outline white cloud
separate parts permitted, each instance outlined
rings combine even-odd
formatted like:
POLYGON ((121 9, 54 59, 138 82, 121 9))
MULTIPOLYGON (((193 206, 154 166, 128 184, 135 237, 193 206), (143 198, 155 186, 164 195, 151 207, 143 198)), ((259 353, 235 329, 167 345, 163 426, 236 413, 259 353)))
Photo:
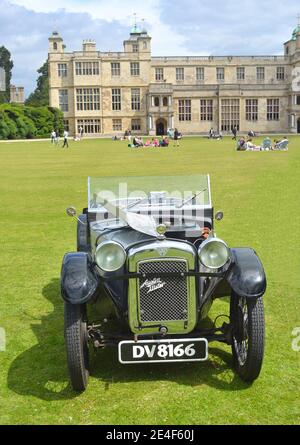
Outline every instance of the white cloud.
MULTIPOLYGON (((128 26, 128 31, 134 21, 134 14, 136 13, 138 22, 141 23, 142 19, 145 19, 148 31, 152 38, 152 49, 154 55, 159 55, 184 53, 184 47, 185 37, 176 32, 173 26, 162 22, 161 15, 161 0, 145 0, 142 2, 137 2, 130 0, 89 0, 85 1, 75 0, 58 0, 53 0, 49 3, 38 0, 12 0, 10 2, 26 8, 36 12, 45 13, 57 12, 63 8, 66 12, 81 13, 89 13, 93 19, 101 19, 109 22, 116 21, 120 22, 124 26, 128 26)), ((122 42, 120 41, 118 46, 122 47, 122 42)), ((62 34, 64 30, 59 30, 62 34)), ((53 27, 56 25, 54 20, 53 27)), ((92 38, 95 36, 86 36, 92 38)))
POLYGON ((62 34, 68 51, 79 50, 83 39, 92 38, 96 40, 98 49, 102 51, 122 51, 122 41, 127 38, 133 21, 133 13, 137 14, 138 23, 144 17, 147 29, 152 38, 152 55, 157 56, 173 55, 244 54, 275 54, 282 53, 282 43, 288 39, 295 24, 299 0, 287 0, 283 3, 265 0, 223 0, 145 0, 138 2, 131 0, 53 0, 46 2, 39 0, 0 0, 0 22, 1 38, 0 45, 4 44, 11 52, 15 65, 13 73, 13 82, 26 86, 27 94, 35 87, 36 71, 46 59, 48 47, 48 37, 55 28, 62 34))
POLYGON ((54 12, 62 8, 69 12, 74 12, 89 13, 94 18, 96 18, 109 21, 116 20, 130 25, 133 19, 133 15, 135 12, 140 19, 144 18, 149 22, 151 22, 158 19, 159 13, 159 0, 146 0, 140 3, 129 0, 89 0, 85 1, 67 0, 62 1, 60 0, 52 0, 51 3, 43 2, 39 0, 12 0, 11 3, 17 4, 23 6, 36 12, 46 12, 44 13, 54 12))

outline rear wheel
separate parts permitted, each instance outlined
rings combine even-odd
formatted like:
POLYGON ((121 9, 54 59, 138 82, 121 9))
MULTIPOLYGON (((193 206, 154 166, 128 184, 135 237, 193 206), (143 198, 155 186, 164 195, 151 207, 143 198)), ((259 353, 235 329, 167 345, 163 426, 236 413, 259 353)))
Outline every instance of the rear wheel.
POLYGON ((239 376, 246 382, 251 382, 258 378, 261 370, 264 354, 265 325, 264 314, 264 307, 262 298, 247 299, 232 292, 230 307, 230 317, 233 328, 232 337, 232 350, 235 368, 239 376))
POLYGON ((89 374, 89 360, 88 339, 87 326, 86 305, 73 305, 66 302, 65 305, 65 339, 68 365, 70 378, 72 386, 75 391, 84 391, 87 386, 89 374))

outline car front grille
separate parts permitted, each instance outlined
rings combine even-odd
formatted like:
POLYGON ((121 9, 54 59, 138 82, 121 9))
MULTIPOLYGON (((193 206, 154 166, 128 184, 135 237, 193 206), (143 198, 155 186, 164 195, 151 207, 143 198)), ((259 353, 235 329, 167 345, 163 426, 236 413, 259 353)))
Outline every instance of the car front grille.
POLYGON ((160 260, 152 260, 144 261, 138 263, 138 272, 142 274, 157 274, 157 277, 142 278, 138 280, 139 298, 139 305, 140 319, 141 323, 146 322, 185 321, 188 319, 188 285, 186 277, 176 276, 159 276, 163 273, 175 273, 182 274, 188 270, 187 260, 170 259, 160 260))

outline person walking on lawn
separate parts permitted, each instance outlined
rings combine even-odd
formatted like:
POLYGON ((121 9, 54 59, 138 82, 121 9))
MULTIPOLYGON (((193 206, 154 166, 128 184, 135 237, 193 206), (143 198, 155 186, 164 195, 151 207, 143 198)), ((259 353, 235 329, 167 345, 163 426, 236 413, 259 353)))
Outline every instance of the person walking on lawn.
POLYGON ((179 133, 177 128, 175 128, 174 135, 174 144, 173 146, 174 148, 176 143, 176 147, 179 147, 179 133))
POLYGON ((68 131, 65 130, 64 133, 64 141, 63 148, 69 148, 68 139, 68 135, 69 137, 68 131))
POLYGON ((235 125, 232 129, 233 136, 232 140, 237 140, 237 126, 235 125))

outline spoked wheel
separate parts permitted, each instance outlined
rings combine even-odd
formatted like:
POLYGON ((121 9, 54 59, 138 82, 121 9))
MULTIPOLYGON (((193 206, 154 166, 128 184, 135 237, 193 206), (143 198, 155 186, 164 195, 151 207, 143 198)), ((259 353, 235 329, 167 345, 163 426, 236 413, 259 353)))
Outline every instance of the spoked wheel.
POLYGON ((87 326, 86 305, 73 305, 69 303, 65 303, 65 339, 69 372, 71 382, 72 386, 75 391, 84 391, 87 386, 89 374, 89 360, 88 337, 87 326))
POLYGON ((264 316, 264 307, 262 298, 247 299, 232 292, 230 307, 230 317, 233 328, 232 345, 232 351, 234 359, 234 363, 237 373, 244 381, 251 382, 258 378, 261 370, 264 354, 265 325, 264 316))

